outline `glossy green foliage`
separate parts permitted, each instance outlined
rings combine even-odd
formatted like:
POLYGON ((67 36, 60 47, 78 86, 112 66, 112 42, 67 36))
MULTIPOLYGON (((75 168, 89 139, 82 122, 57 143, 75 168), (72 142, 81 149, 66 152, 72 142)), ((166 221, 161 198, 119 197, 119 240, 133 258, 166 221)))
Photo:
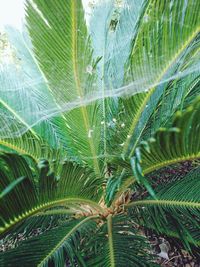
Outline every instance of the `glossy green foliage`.
POLYGON ((72 266, 136 266, 156 266, 156 258, 147 239, 143 234, 145 227, 159 234, 164 234, 181 242, 187 251, 199 251, 199 209, 200 205, 199 184, 199 168, 181 176, 178 181, 174 173, 165 184, 159 176, 159 186, 155 186, 153 172, 170 165, 174 170, 179 162, 199 160, 200 156, 200 99, 199 60, 200 0, 148 0, 99 1, 90 11, 89 18, 81 0, 27 0, 25 4, 26 26, 22 33, 11 27, 6 27, 6 44, 12 51, 11 61, 5 63, 3 56, 0 60, 0 91, 0 235, 3 244, 8 238, 12 240, 23 233, 24 239, 0 254, 0 267, 9 266, 53 266, 63 267, 67 262, 72 266), (38 236, 33 233, 40 230, 38 236))

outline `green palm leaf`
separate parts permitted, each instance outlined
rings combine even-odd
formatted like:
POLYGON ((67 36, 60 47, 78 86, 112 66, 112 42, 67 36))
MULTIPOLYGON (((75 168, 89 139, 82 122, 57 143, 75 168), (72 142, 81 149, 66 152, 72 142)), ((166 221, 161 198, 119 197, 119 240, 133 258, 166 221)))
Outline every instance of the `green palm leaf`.
POLYGON ((185 1, 170 1, 164 2, 150 1, 143 16, 140 21, 140 26, 133 45, 128 74, 132 78, 127 77, 127 82, 135 81, 137 85, 128 86, 127 90, 139 92, 141 88, 151 89, 144 93, 138 94, 129 99, 122 101, 122 106, 121 110, 122 114, 120 120, 127 126, 120 130, 121 139, 119 140, 119 144, 123 144, 121 151, 122 155, 129 156, 133 154, 148 121, 153 112, 156 108, 167 84, 166 82, 157 86, 161 81, 167 79, 176 73, 176 70, 185 54, 189 54, 191 56, 196 53, 193 44, 198 35, 200 27, 198 17, 199 1, 186 2, 185 1), (131 119, 127 121, 127 114, 131 119))
POLYGON ((96 246, 96 251, 87 262, 87 266, 103 266, 107 267, 124 266, 155 266, 152 261, 152 257, 148 253, 149 246, 144 236, 139 235, 136 229, 133 228, 131 224, 125 216, 118 216, 114 217, 108 214, 107 221, 99 230, 97 234, 96 240, 92 241, 93 246, 96 246), (126 224, 123 222, 126 221, 126 224))
POLYGON ((21 177, 15 180, 4 189, 0 194, 0 199, 1 199, 7 195, 11 190, 12 192, 12 189, 25 179, 25 177, 21 177))
MULTIPOLYGON (((47 115, 47 110, 56 110, 56 104, 50 93, 47 82, 36 61, 32 52, 32 48, 27 34, 23 32, 23 34, 11 27, 7 27, 6 31, 8 35, 10 43, 16 54, 15 56, 18 60, 16 66, 10 62, 7 67, 5 66, 2 71, 0 80, 3 88, 2 100, 10 107, 12 107, 18 115, 22 117, 27 124, 17 128, 17 132, 12 129, 10 136, 12 137, 19 136, 27 131, 34 131, 41 137, 48 141, 52 147, 56 147, 65 145, 66 146, 69 140, 69 134, 67 137, 67 129, 65 120, 61 117, 51 119, 47 119, 35 125, 39 121, 41 120, 41 115, 47 115)), ((7 125, 11 125, 12 121, 8 118, 7 125)), ((8 131, 4 133, 8 136, 8 131)))
POLYGON ((168 185, 169 186, 164 185, 157 193, 157 200, 150 198, 145 199, 138 201, 133 202, 127 205, 127 208, 134 209, 134 213, 138 213, 137 218, 142 220, 142 224, 149 228, 152 228, 158 232, 166 233, 166 234, 181 238, 187 247, 189 246, 188 241, 199 247, 200 241, 199 230, 200 210, 199 181, 200 169, 198 168, 190 173, 180 181, 177 181, 168 185))
POLYGON ((76 150, 76 156, 90 163, 95 169, 97 173, 100 173, 100 168, 98 160, 99 150, 99 144, 101 128, 101 113, 100 106, 98 102, 88 105, 84 103, 85 96, 91 97, 94 91, 95 77, 95 61, 92 57, 92 49, 86 27, 82 5, 80 0, 76 1, 64 1, 54 2, 56 1, 44 2, 39 0, 35 0, 27 3, 27 22, 36 57, 49 85, 51 93, 63 112, 71 109, 71 103, 75 105, 82 106, 64 114, 69 128, 69 133, 73 140, 73 146, 76 150))
POLYGON ((157 131, 154 138, 150 139, 148 144, 149 144, 150 153, 149 154, 143 145, 142 154, 143 168, 145 173, 148 173, 154 170, 174 163, 192 159, 196 159, 200 157, 199 128, 199 118, 200 102, 198 98, 193 105, 187 108, 185 112, 177 112, 172 125, 171 129, 168 130, 163 128, 157 131))
MULTIPOLYGON (((143 0, 139 2, 135 0, 124 0, 121 7, 117 7, 112 17, 109 34, 110 40, 106 40, 111 42, 106 46, 107 57, 104 64, 107 66, 106 74, 108 77, 108 86, 110 83, 115 90, 123 86, 126 67, 126 64, 129 58, 132 47, 132 43, 138 33, 138 28, 140 24, 140 20, 141 20, 148 4, 147 1, 143 1, 143 0), (117 24, 113 30, 112 28, 112 22, 117 24)), ((115 93, 115 91, 112 92, 115 93)))
POLYGON ((22 230, 27 240, 19 243, 17 247, 0 255, 0 266, 63 266, 67 257, 73 266, 154 266, 149 244, 141 233, 144 226, 155 231, 181 240, 189 251, 200 244, 199 237, 200 207, 198 189, 199 168, 183 179, 154 189, 150 182, 151 174, 155 170, 184 161, 200 159, 200 128, 199 115, 200 111, 199 86, 199 16, 200 4, 199 0, 139 1, 134 0, 114 1, 100 1, 94 9, 88 26, 87 26, 81 0, 47 0, 27 0, 25 5, 28 36, 7 27, 9 41, 14 49, 14 62, 5 65, 0 71, 0 81, 3 93, 0 98, 0 148, 2 152, 0 158, 0 237, 14 239, 22 230), (45 233, 30 238, 34 230, 39 228, 45 233), (136 201, 131 202, 133 190, 138 189, 134 197, 139 196, 136 201), (139 192, 145 188, 143 200, 139 192))
POLYGON ((17 248, 10 250, 4 253, 0 253, 0 266, 36 266, 40 267, 44 266, 48 266, 51 264, 55 264, 55 266, 64 266, 66 256, 68 257, 73 267, 77 256, 76 250, 80 247, 79 241, 79 237, 84 238, 84 235, 92 232, 96 225, 94 221, 92 221, 92 216, 87 218, 76 220, 72 219, 60 226, 46 232, 39 236, 31 238, 23 242, 21 242, 17 248))
POLYGON ((96 178, 91 170, 82 167, 71 162, 66 162, 55 167, 54 168, 55 174, 50 170, 48 161, 42 161, 37 168, 36 162, 29 158, 25 159, 24 157, 13 154, 1 154, 1 169, 0 192, 6 189, 11 183, 15 183, 21 177, 27 177, 19 183, 7 194, 4 197, 0 204, 1 217, 0 218, 0 234, 4 233, 12 227, 38 213, 49 208, 58 206, 68 206, 76 204, 76 208, 80 210, 79 204, 92 206, 91 210, 101 209, 98 203, 101 191, 98 187, 101 183, 99 178, 96 178))
POLYGON ((174 78, 168 83, 166 85, 161 100, 160 100, 157 108, 154 113, 152 117, 149 121, 147 127, 148 128, 146 133, 144 138, 146 139, 148 134, 150 136, 160 127, 165 127, 170 125, 173 114, 178 110, 183 110, 196 98, 200 91, 199 86, 199 55, 200 57, 199 48, 199 36, 193 41, 193 42, 188 50, 184 54, 179 63, 176 70, 174 78))
POLYGON ((0 138, 0 146, 1 150, 10 150, 15 151, 21 154, 27 154, 37 159, 50 155, 49 152, 52 147, 57 149, 68 144, 69 137, 63 129, 66 129, 64 119, 58 118, 43 121, 35 127, 33 127, 36 121, 41 119, 40 118, 42 110, 46 112, 49 108, 53 108, 55 104, 48 90, 47 85, 39 69, 31 52, 30 41, 27 36, 12 28, 8 27, 6 29, 9 36, 10 45, 13 50, 13 56, 15 60, 4 65, 0 72, 0 79, 2 91, 1 98, 1 114, 0 119, 1 123, 0 138))
POLYGON ((114 133, 119 133, 118 128, 117 129, 120 120, 118 120, 119 106, 119 101, 117 91, 123 84, 125 72, 125 65, 128 59, 131 49, 131 43, 137 32, 138 22, 144 11, 146 5, 143 0, 142 2, 125 0, 123 4, 123 8, 115 7, 114 1, 100 1, 94 9, 89 27, 91 34, 91 39, 94 50, 94 55, 97 57, 102 58, 97 66, 98 79, 97 80, 97 87, 100 89, 102 101, 102 110, 103 114, 102 121, 102 133, 101 137, 103 140, 102 153, 107 162, 114 156, 116 156, 116 140, 112 147, 114 133), (96 19, 97 17, 102 19, 96 19))
MULTIPOLYGON (((200 104, 199 97, 197 97, 196 101, 183 112, 179 111, 176 113, 170 129, 165 128, 161 128, 156 132, 154 136, 147 141, 142 141, 140 147, 137 148, 134 157, 131 158, 131 163, 133 171, 133 175, 130 175, 130 168, 128 165, 127 161, 120 163, 121 166, 124 166, 125 173, 123 181, 118 189, 117 196, 125 190, 132 184, 136 181, 143 184, 148 190, 151 195, 155 197, 154 193, 148 181, 144 176, 154 171, 163 167, 171 165, 188 160, 192 160, 200 158, 200 148, 199 135, 200 137, 199 120, 200 104)), ((114 199, 114 195, 112 195, 112 199, 114 199)), ((109 194, 110 189, 107 193, 109 194)))

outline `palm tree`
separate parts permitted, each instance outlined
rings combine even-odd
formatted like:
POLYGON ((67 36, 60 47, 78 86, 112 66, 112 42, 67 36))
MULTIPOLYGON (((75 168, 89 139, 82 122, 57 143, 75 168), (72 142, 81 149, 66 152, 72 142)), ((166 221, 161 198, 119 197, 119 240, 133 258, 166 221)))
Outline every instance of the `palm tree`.
POLYGON ((63 266, 67 259, 72 266, 156 266, 149 243, 144 234, 144 228, 180 241, 189 252, 198 255, 200 240, 199 234, 200 210, 199 177, 200 169, 196 168, 185 175, 177 175, 176 171, 171 178, 163 182, 160 175, 162 169, 171 165, 175 170, 178 163, 200 159, 200 100, 199 61, 200 0, 165 0, 125 0, 117 3, 113 0, 102 1, 94 7, 89 21, 85 19, 81 0, 32 0, 26 2, 26 30, 22 33, 10 27, 6 28, 8 39, 13 53, 12 62, 5 64, 0 73, 1 94, 0 101, 1 121, 0 138, 0 236, 12 238, 22 232, 25 240, 19 243, 13 248, 0 253, 0 266, 63 266), (35 229, 41 229, 40 235, 33 235, 35 229))

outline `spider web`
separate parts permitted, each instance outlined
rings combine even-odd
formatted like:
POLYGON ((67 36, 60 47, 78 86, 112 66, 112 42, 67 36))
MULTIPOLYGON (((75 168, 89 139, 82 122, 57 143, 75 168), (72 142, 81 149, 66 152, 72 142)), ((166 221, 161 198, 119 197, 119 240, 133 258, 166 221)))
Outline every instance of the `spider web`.
MULTIPOLYGON (((29 38, 25 32, 21 32, 10 27, 5 28, 8 35, 8 41, 6 35, 1 41, 2 49, 0 63, 0 79, 1 83, 0 92, 1 99, 0 104, 0 119, 1 123, 0 134, 0 139, 18 137, 24 134, 31 129, 39 127, 43 122, 48 123, 54 132, 55 125, 52 119, 68 113, 77 108, 88 106, 96 102, 111 98, 115 101, 120 98, 126 99, 143 92, 147 92, 153 88, 163 87, 172 82, 190 78, 194 79, 198 78, 200 69, 199 52, 186 64, 185 60, 185 56, 180 56, 173 62, 173 66, 167 74, 163 76, 157 82, 155 78, 158 74, 158 68, 152 73, 147 72, 148 64, 148 57, 151 58, 151 54, 144 56, 143 63, 144 74, 137 76, 133 79, 125 77, 128 82, 124 82, 124 74, 123 70, 126 65, 131 48, 134 34, 131 30, 130 26, 127 30, 125 21, 116 22, 121 11, 130 13, 132 6, 126 4, 131 1, 119 2, 117 7, 113 12, 112 8, 114 1, 106 1, 107 4, 104 24, 106 25, 108 18, 112 19, 114 25, 110 28, 109 41, 104 39, 106 29, 99 25, 99 28, 92 29, 92 19, 101 15, 101 7, 93 11, 92 6, 86 8, 88 31, 93 35, 94 45, 94 51, 93 56, 98 59, 102 57, 103 46, 105 46, 105 42, 107 50, 103 60, 100 59, 95 70, 91 64, 86 66, 85 73, 90 76, 95 75, 98 77, 96 81, 90 85, 90 90, 86 90, 83 96, 72 94, 67 102, 62 100, 56 103, 49 92, 49 84, 45 77, 38 72, 38 67, 33 56, 32 45, 29 38), (108 71, 108 78, 104 85, 104 91, 99 90, 102 80, 100 72, 102 68, 103 63, 108 71), (109 67, 112 64, 117 65, 120 59, 121 64, 116 68, 109 67), (101 31, 102 34, 95 35, 95 31, 101 31), (98 49, 94 44, 98 43, 98 49), (117 38, 112 42, 114 37, 117 38), (118 14, 116 10, 120 10, 118 14)), ((139 11, 144 3, 142 0, 139 5, 133 0, 133 6, 137 6, 137 10, 132 11, 132 20, 137 23, 139 11)), ((112 126, 117 123, 111 118, 108 119, 112 121, 105 122, 99 121, 95 128, 101 130, 104 122, 112 126)), ((88 131, 88 138, 91 138, 94 129, 88 131)), ((52 72, 58 68, 57 64, 52 64, 52 72)), ((148 16, 143 16, 144 23, 148 23, 148 16)), ((162 62, 164 55, 160 54, 158 61, 162 62)), ((139 67, 135 69, 137 74, 140 72, 139 67)), ((178 19, 177 24, 184 23, 178 19)), ((189 27, 190 25, 183 24, 183 27, 189 27)), ((198 40, 193 44, 198 46, 198 40)), ((105 155, 99 155, 96 157, 104 157, 105 155)), ((106 155, 112 157, 114 155, 106 155)), ((46 63, 51 65, 51 62, 46 63)))

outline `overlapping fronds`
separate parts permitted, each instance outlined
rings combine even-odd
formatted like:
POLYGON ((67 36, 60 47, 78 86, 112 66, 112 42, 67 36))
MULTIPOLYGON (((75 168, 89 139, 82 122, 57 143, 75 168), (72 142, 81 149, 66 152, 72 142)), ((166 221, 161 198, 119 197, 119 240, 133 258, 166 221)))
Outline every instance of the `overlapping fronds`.
MULTIPOLYGON (((200 133, 199 123, 200 101, 198 96, 197 99, 192 103, 194 104, 190 106, 183 112, 179 111, 176 113, 169 129, 165 128, 161 128, 157 131, 153 137, 146 141, 142 141, 140 146, 136 150, 134 157, 131 158, 131 164, 133 172, 130 177, 122 175, 125 178, 118 188, 118 192, 122 192, 128 187, 137 180, 137 182, 142 183, 148 190, 151 195, 155 197, 155 195, 152 189, 150 184, 145 177, 145 174, 151 173, 153 171, 169 165, 175 164, 182 161, 198 159, 200 156, 200 143, 199 139, 200 133)), ((124 164, 124 169, 129 175, 129 168, 127 162, 121 163, 122 167, 124 164)), ((109 195, 112 188, 106 193, 109 195)), ((114 200, 114 193, 113 195, 112 195, 114 200)))
POLYGON ((73 140, 72 145, 76 152, 76 156, 90 163, 96 171, 96 173, 100 173, 100 168, 98 160, 101 129, 101 110, 98 101, 90 105, 81 102, 86 95, 90 95, 94 92, 96 76, 95 71, 95 67, 97 59, 92 59, 92 50, 89 37, 87 31, 81 0, 75 1, 61 1, 57 2, 53 1, 44 2, 39 0, 28 1, 26 10, 27 14, 27 23, 29 31, 38 63, 48 82, 50 92, 54 98, 56 103, 61 108, 60 113, 63 113, 67 123, 70 135, 73 140), (72 105, 72 111, 66 114, 65 111, 70 110, 72 105), (76 108, 76 105, 81 107, 76 108))
MULTIPOLYGON (((184 81, 183 73, 187 73, 187 69, 190 65, 188 59, 194 60, 198 60, 199 56, 198 50, 199 44, 198 34, 200 29, 199 18, 199 11, 200 5, 199 1, 189 1, 186 3, 182 1, 149 1, 144 12, 139 21, 139 25, 137 33, 133 43, 130 59, 131 64, 127 64, 127 69, 129 69, 127 80, 133 82, 123 88, 129 96, 133 90, 140 92, 140 88, 146 87, 146 92, 138 94, 121 101, 115 139, 118 143, 118 154, 125 156, 132 156, 138 143, 142 136, 145 129, 146 125, 162 99, 163 95, 169 86, 169 82, 175 80, 179 77, 184 81)), ((178 98, 180 98, 183 92, 181 90, 177 91, 174 86, 178 98)), ((113 143, 113 149, 116 149, 116 144, 113 143)), ((190 76, 193 80, 195 77, 190 76)), ((196 69, 199 69, 197 64, 196 69)))
MULTIPOLYGON (((121 8, 116 8, 113 1, 101 1, 94 10, 88 31, 86 26, 81 0, 54 3, 55 1, 44 3, 38 0, 27 1, 26 9, 27 15, 27 24, 33 47, 33 54, 30 46, 26 51, 34 62, 27 62, 22 56, 21 61, 28 63, 29 69, 34 81, 39 78, 43 80, 40 90, 31 87, 32 99, 37 99, 37 106, 40 105, 40 111, 33 110, 34 102, 29 106, 28 112, 21 117, 28 117, 27 113, 34 114, 18 128, 35 130, 52 144, 64 144, 66 149, 77 158, 89 163, 100 174, 102 170, 102 159, 121 156, 132 156, 139 141, 149 126, 153 124, 150 134, 170 118, 170 114, 180 105, 190 91, 188 84, 192 85, 197 76, 197 72, 199 54, 198 50, 199 38, 199 23, 198 19, 199 1, 191 1, 186 3, 182 0, 178 3, 175 1, 161 2, 153 1, 148 3, 144 1, 124 1, 121 8), (174 105, 165 112, 165 118, 154 121, 165 109, 166 95, 169 104, 172 96, 174 105), (184 90, 177 90, 176 81, 182 83, 184 90), (140 91, 144 92, 133 96, 128 96, 140 91), (127 99, 119 99, 118 97, 127 95, 127 99), (35 125, 32 129, 30 121, 35 125), (152 117, 156 110, 157 116, 152 117), (45 96, 45 106, 42 105, 45 96), (157 112, 158 104, 161 108, 157 112), (102 19, 95 20, 97 16, 102 19), (193 70, 195 75, 190 75, 193 70)), ((17 47, 21 44, 18 37, 17 47)), ((17 126, 14 121, 13 127, 17 126)))
POLYGON ((79 263, 79 257, 77 257, 78 252, 77 251, 80 246, 80 238, 84 238, 84 235, 88 236, 87 235, 92 232, 96 225, 94 221, 92 221, 93 217, 87 217, 89 218, 77 219, 72 219, 55 228, 48 231, 36 237, 33 237, 27 240, 20 243, 17 248, 8 251, 1 254, 0 261, 0 266, 28 266, 32 267, 39 266, 37 267, 48 266, 54 264, 54 266, 64 266, 66 261, 66 256, 70 260, 71 266, 75 266, 75 263, 79 263))
POLYGON ((200 237, 199 232, 200 228, 199 224, 200 220, 200 198, 199 194, 200 168, 198 168, 191 172, 185 177, 183 179, 162 187, 160 189, 156 194, 157 200, 150 198, 142 199, 144 200, 135 201, 127 205, 127 208, 131 209, 135 217, 141 223, 146 227, 162 233, 168 235, 179 238, 184 242, 187 248, 189 247, 189 243, 199 246, 200 244, 200 237))
POLYGON ((129 221, 128 217, 119 215, 120 216, 113 217, 109 215, 105 224, 103 224, 92 241, 92 245, 95 247, 94 252, 91 256, 87 263, 87 266, 98 266, 113 267, 118 266, 122 267, 129 266, 154 266, 152 262, 152 255, 148 254, 149 245, 145 237, 137 233, 137 230, 133 228, 130 221, 129 221))
POLYGON ((38 136, 33 134, 29 131, 18 137, 14 137, 12 136, 9 138, 4 138, 0 140, 0 151, 4 152, 8 152, 15 153, 22 155, 27 155, 33 158, 38 162, 38 161, 43 158, 47 158, 50 162, 52 160, 56 160, 64 158, 69 157, 69 153, 67 153, 64 149, 60 147, 56 148, 52 148, 47 142, 38 136))
POLYGON ((38 168, 35 162, 30 158, 26 158, 13 154, 2 154, 0 158, 1 168, 0 192, 3 192, 11 183, 15 183, 20 177, 25 177, 22 181, 15 186, 8 194, 6 194, 0 204, 1 217, 0 218, 0 233, 3 233, 24 220, 42 211, 55 206, 69 206, 72 204, 82 205, 87 205, 91 206, 91 210, 96 210, 100 209, 97 203, 101 194, 101 190, 99 186, 101 180, 94 175, 93 171, 70 162, 61 163, 54 167, 54 172, 50 170, 48 161, 44 160, 40 162, 38 168))
POLYGON ((28 36, 24 31, 24 35, 14 28, 7 27, 6 32, 8 36, 9 45, 11 46, 10 50, 13 50, 15 61, 11 60, 3 65, 0 72, 1 93, 1 112, 5 114, 1 116, 1 123, 2 127, 0 133, 1 139, 10 138, 19 137, 28 131, 34 133, 33 138, 39 136, 44 139, 53 147, 66 146, 69 140, 69 136, 67 136, 67 127, 65 121, 62 116, 55 118, 48 118, 48 117, 40 122, 41 115, 48 115, 48 109, 56 109, 56 104, 50 93, 47 82, 36 61, 33 54, 32 49, 28 36))
POLYGON ((189 106, 199 94, 200 90, 199 83, 199 79, 200 69, 198 65, 200 57, 199 46, 200 36, 198 35, 191 44, 189 49, 187 49, 183 56, 182 56, 178 65, 177 64, 176 72, 178 76, 175 75, 174 79, 168 82, 165 87, 164 92, 154 113, 152 117, 151 117, 145 130, 145 135, 144 139, 147 139, 147 136, 151 136, 159 127, 169 127, 174 113, 178 110, 183 110, 189 106), (188 67, 192 69, 187 75, 183 77, 181 73, 187 72, 188 67))
POLYGON ((141 163, 144 173, 148 173, 152 171, 160 168, 164 166, 172 164, 178 162, 192 159, 196 159, 200 157, 200 143, 199 139, 200 133, 199 122, 200 102, 199 97, 194 104, 189 107, 183 112, 177 112, 174 119, 170 129, 162 128, 158 130, 153 138, 149 139, 149 141, 143 143, 140 153, 141 153, 141 163))
POLYGON ((3 239, 9 233, 11 238, 23 231, 27 240, 19 243, 15 248, 0 254, 0 266, 64 266, 68 257, 71 266, 154 266, 149 244, 142 234, 139 225, 182 240, 187 249, 200 245, 199 225, 200 221, 199 168, 184 178, 154 189, 145 175, 163 167, 181 162, 200 158, 200 111, 199 62, 200 0, 172 0, 166 1, 146 0, 101 1, 95 6, 87 24, 81 0, 27 0, 25 4, 26 22, 28 35, 7 27, 7 31, 15 60, 0 66, 0 125, 0 148, 2 152, 0 156, 0 235, 3 239), (133 190, 140 186, 141 190, 145 189, 144 195, 136 192, 135 202, 131 202, 133 190), (38 236, 32 237, 34 229, 42 230, 38 236))

